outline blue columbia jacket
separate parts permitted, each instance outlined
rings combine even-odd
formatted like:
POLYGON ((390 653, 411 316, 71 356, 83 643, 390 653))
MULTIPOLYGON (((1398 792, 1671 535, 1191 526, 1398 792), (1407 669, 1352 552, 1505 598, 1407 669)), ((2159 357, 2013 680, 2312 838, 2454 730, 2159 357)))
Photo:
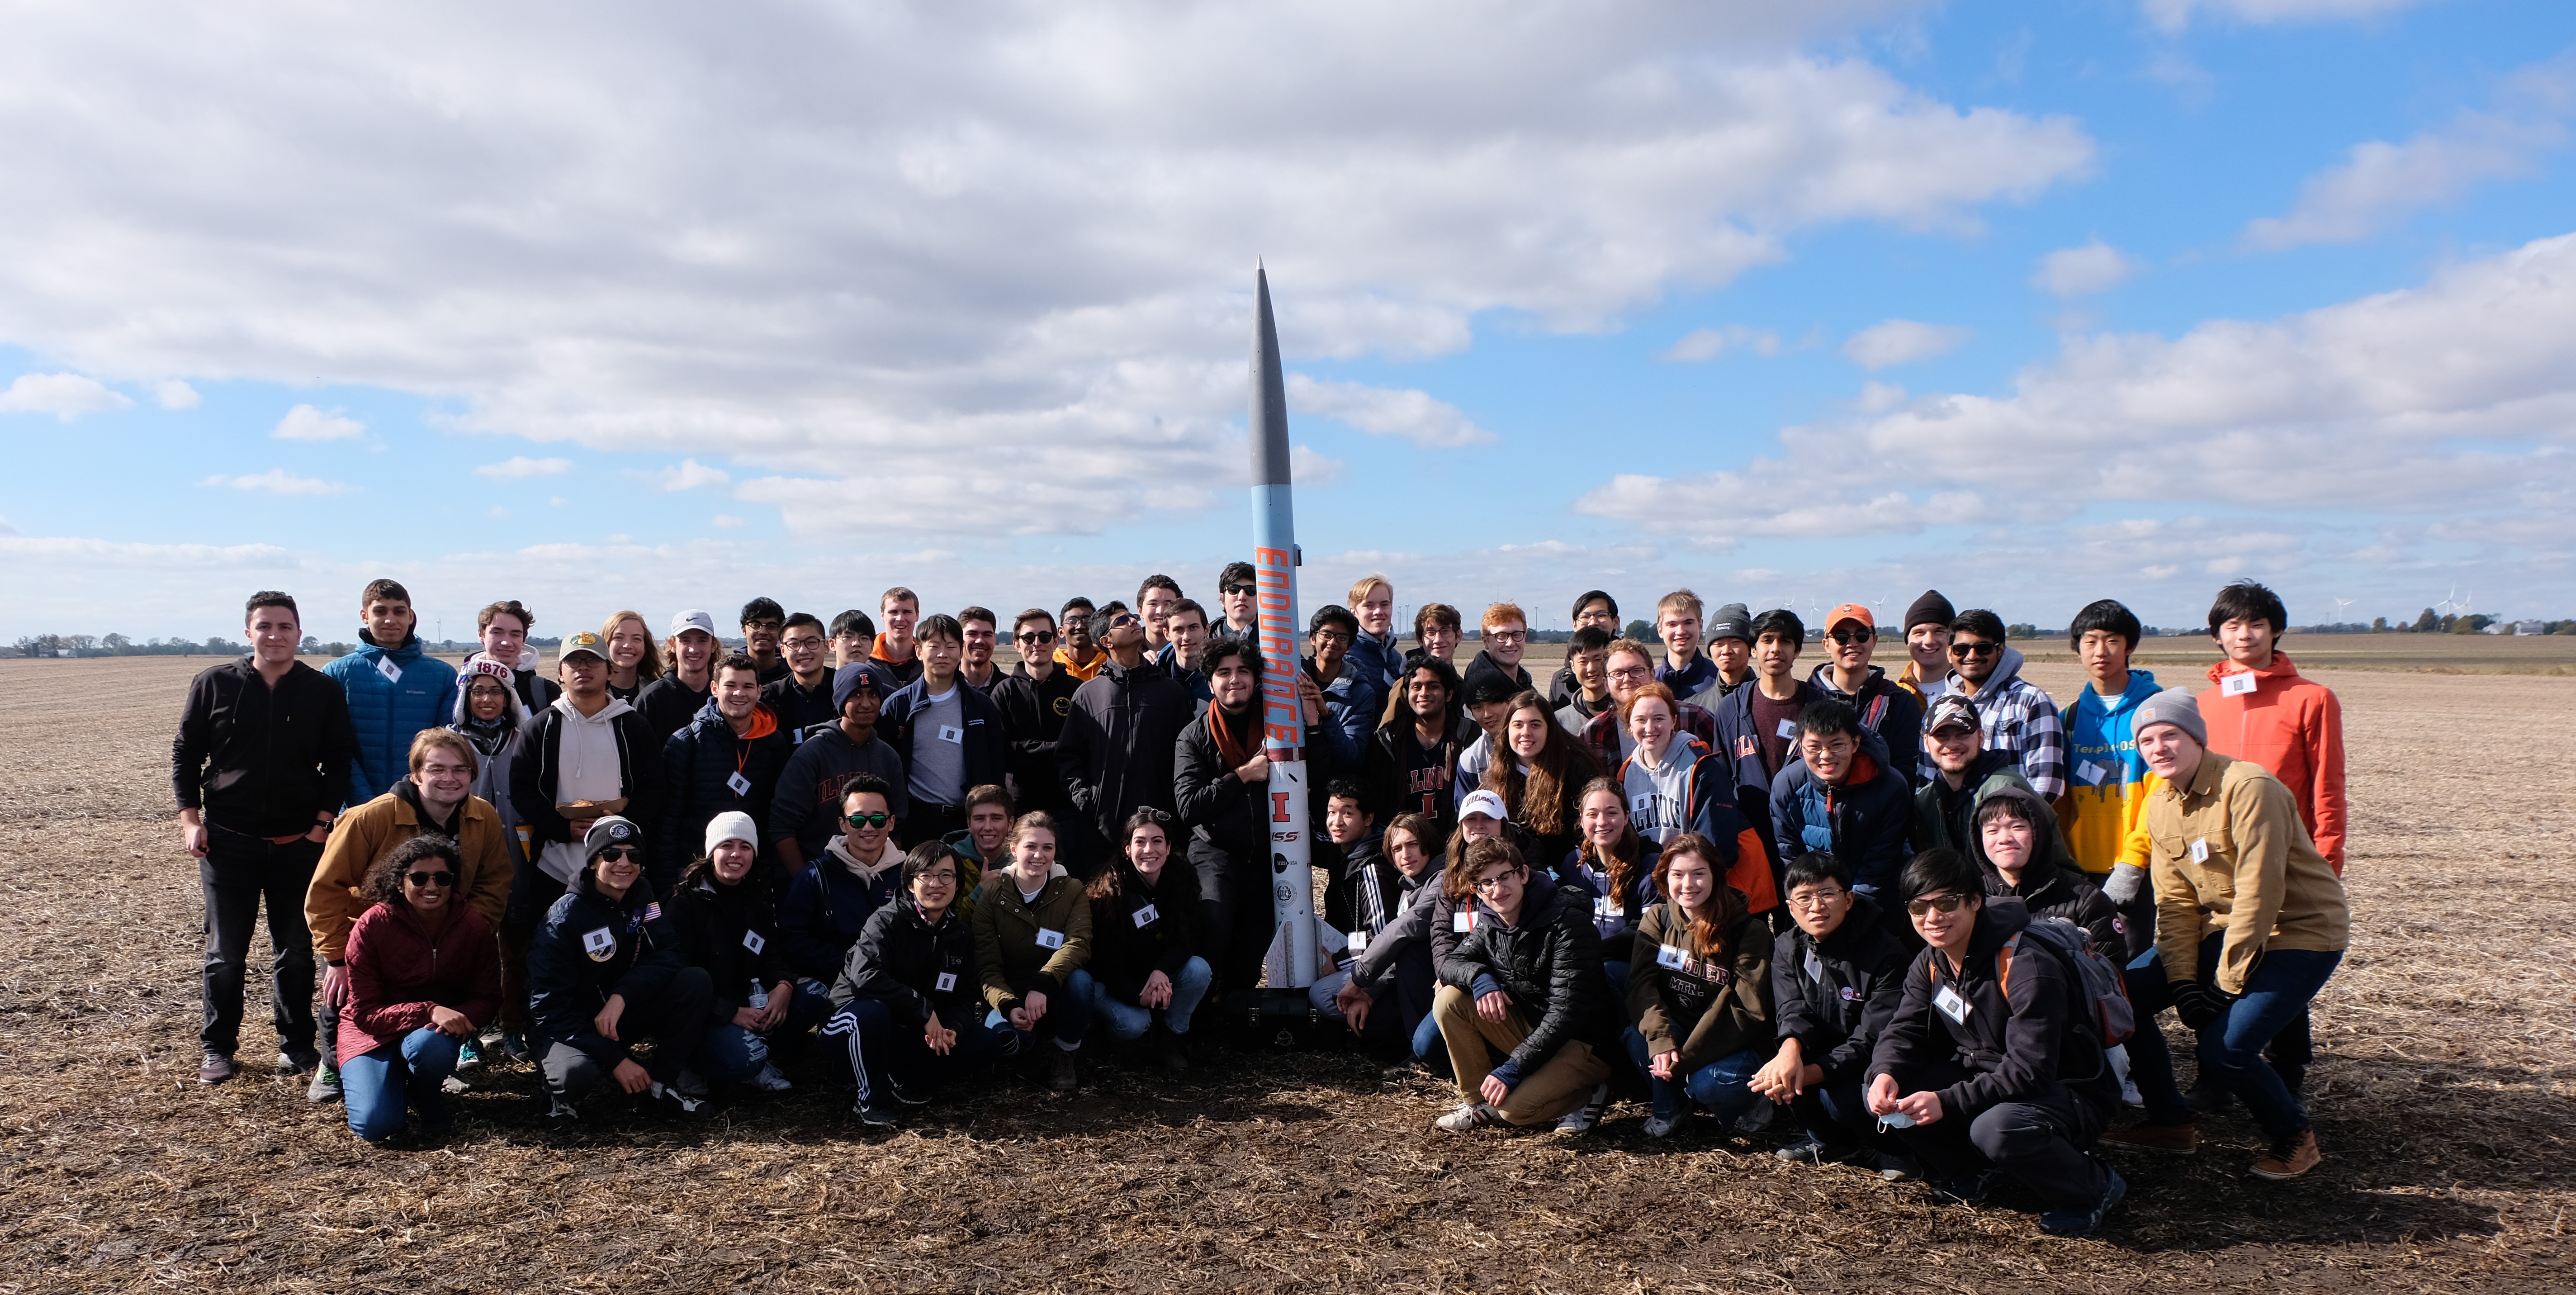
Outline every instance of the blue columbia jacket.
POLYGON ((383 794, 407 776, 410 745, 421 730, 447 725, 456 709, 456 672, 453 666, 426 654, 416 634, 391 651, 377 645, 367 631, 360 631, 361 645, 348 655, 328 663, 322 671, 343 688, 357 745, 347 805, 359 804, 383 794))

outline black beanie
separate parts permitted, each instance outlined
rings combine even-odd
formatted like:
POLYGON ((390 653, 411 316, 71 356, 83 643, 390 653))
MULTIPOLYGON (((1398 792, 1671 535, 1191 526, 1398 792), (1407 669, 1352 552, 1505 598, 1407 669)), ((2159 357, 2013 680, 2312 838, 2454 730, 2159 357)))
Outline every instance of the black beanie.
POLYGON ((1946 628, 1955 618, 1955 610, 1950 601, 1936 590, 1927 590, 1907 608, 1902 630, 1909 633, 1916 625, 1937 624, 1946 628))

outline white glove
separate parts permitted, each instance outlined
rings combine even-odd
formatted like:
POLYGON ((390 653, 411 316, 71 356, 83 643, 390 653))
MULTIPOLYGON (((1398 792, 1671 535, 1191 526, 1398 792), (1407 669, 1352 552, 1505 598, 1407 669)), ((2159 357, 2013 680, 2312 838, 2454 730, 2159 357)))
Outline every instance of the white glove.
POLYGON ((2115 867, 2102 888, 2102 893, 2115 904, 2126 905, 2137 897, 2144 887, 2147 875, 2146 869, 2138 865, 2124 863, 2115 867))

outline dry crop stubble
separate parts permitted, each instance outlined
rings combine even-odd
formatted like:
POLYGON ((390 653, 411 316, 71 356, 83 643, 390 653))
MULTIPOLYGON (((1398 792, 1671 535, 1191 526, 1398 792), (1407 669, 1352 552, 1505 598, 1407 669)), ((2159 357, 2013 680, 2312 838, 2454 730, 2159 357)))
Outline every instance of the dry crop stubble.
MULTIPOLYGON (((0 1291, 211 1287, 287 1291, 707 1288, 782 1290, 1688 1290, 2289 1288, 2565 1289, 2576 1084, 2576 975, 2570 965, 2574 681, 2327 671, 2346 703, 2353 794, 2355 949, 2319 1003, 2315 1106, 2328 1161, 2305 1181, 2267 1186, 2244 1178, 2258 1135, 2236 1115, 2211 1124, 2216 1143, 2193 1160, 2116 1159, 2133 1190, 2100 1240, 2045 1243, 2011 1191, 1987 1209, 1942 1208, 1853 1170, 1792 1170, 1763 1153, 1777 1138, 1650 1144, 1630 1102, 1593 1138, 1445 1137, 1426 1127, 1447 1094, 1341 1054, 1228 1053, 1211 1069, 1176 1078, 1096 1063, 1070 1099, 1010 1081, 926 1111, 894 1137, 860 1133, 806 1065, 785 1100, 742 1100, 709 1124, 678 1128, 598 1102, 591 1130, 560 1147, 537 1132, 533 1075, 506 1065, 461 1102, 461 1128, 441 1145, 373 1151, 273 1072, 257 973, 237 1082, 208 1091, 194 1083, 200 912, 190 863, 176 852, 166 773, 169 734, 194 660, 0 661, 0 1208, 0 1291)), ((2064 697, 2077 685, 2072 667, 2037 665, 2029 673, 2064 697)))

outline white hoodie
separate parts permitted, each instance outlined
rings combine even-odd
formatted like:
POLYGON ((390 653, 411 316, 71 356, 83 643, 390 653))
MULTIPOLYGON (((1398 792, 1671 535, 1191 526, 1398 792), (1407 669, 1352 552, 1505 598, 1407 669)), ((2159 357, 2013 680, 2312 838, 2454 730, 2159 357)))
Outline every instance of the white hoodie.
MULTIPOLYGON (((559 805, 582 801, 603 802, 629 795, 622 781, 615 718, 634 712, 627 702, 612 697, 595 715, 584 717, 567 696, 558 698, 551 707, 562 716, 555 766, 557 779, 555 801, 559 805)), ((548 842, 537 860, 545 873, 569 885, 587 863, 586 853, 581 842, 548 842)), ((658 758, 656 752, 632 752, 633 760, 658 758)))

